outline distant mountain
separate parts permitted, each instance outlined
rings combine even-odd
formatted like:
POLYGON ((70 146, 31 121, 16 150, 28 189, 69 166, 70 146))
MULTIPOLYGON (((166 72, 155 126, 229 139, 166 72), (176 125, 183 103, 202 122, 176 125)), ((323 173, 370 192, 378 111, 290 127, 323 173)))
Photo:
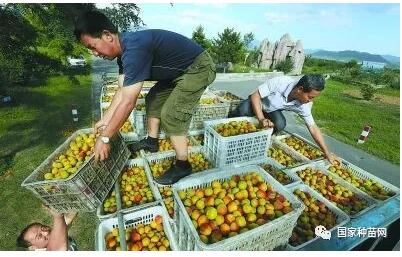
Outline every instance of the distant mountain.
POLYGON ((348 50, 344 51, 334 51, 321 50, 314 52, 310 55, 315 58, 334 60, 343 61, 349 61, 353 59, 359 61, 364 61, 377 62, 389 64, 391 62, 387 60, 387 59, 380 55, 367 53, 365 52, 361 52, 348 50))
POLYGON ((400 63, 400 57, 398 57, 390 55, 382 55, 382 57, 391 63, 396 63, 394 64, 399 63, 400 63))
POLYGON ((312 54, 319 51, 322 51, 324 49, 304 49, 305 54, 312 54))

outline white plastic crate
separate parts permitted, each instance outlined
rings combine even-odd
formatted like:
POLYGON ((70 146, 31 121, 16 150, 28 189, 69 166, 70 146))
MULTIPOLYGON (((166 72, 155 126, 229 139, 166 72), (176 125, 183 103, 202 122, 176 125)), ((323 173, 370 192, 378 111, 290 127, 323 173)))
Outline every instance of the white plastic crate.
MULTIPOLYGON (((137 129, 135 125, 135 117, 134 115, 135 111, 132 111, 129 116, 127 120, 130 121, 131 124, 133 128, 133 130, 132 132, 124 133, 120 132, 121 136, 122 136, 124 141, 128 142, 138 140, 140 137, 137 131, 137 129)), ((101 103, 101 117, 103 117, 104 113, 103 108, 108 108, 110 104, 101 103)))
MULTIPOLYGON (((176 154, 173 150, 168 152, 163 152, 146 155, 145 154, 145 159, 146 159, 148 163, 146 171, 148 174, 146 175, 151 177, 153 182, 156 186, 157 188, 162 190, 165 188, 171 188, 172 186, 161 185, 155 182, 154 178, 152 174, 152 171, 150 167, 152 163, 159 162, 163 160, 174 158, 175 158, 176 154)), ((203 148, 198 146, 199 147, 189 147, 189 155, 193 153, 203 153, 205 158, 212 164, 213 163, 209 160, 208 160, 204 151, 203 148)), ((187 177, 197 176, 201 172, 203 173, 215 170, 213 167, 209 169, 201 171, 194 173, 187 177)), ((163 198, 161 194, 159 195, 163 198)), ((160 193, 159 191, 158 189, 158 193, 160 193)), ((174 230, 175 232, 175 227, 174 230)))
POLYGON ((203 173, 198 176, 194 176, 186 178, 173 185, 173 192, 175 200, 175 216, 174 218, 178 232, 179 244, 180 250, 218 250, 222 251, 231 250, 239 250, 248 251, 255 250, 263 251, 272 250, 278 247, 286 245, 290 237, 297 220, 304 208, 301 202, 283 186, 257 165, 248 166, 235 168, 234 167, 218 170, 213 172, 203 173), (206 244, 201 241, 197 232, 177 192, 182 190, 203 188, 211 185, 213 181, 217 180, 222 182, 228 180, 235 175, 243 175, 251 172, 257 172, 267 183, 271 185, 276 192, 283 195, 291 204, 293 210, 285 215, 258 227, 248 231, 212 244, 206 244))
POLYGON ((230 104, 230 106, 229 113, 237 108, 237 106, 244 100, 239 97, 228 91, 224 90, 217 90, 211 92, 216 95, 221 102, 228 103, 230 104), (229 94, 238 99, 229 100, 225 98, 224 99, 225 94, 229 94))
POLYGON ((117 211, 114 213, 105 213, 103 210, 103 203, 97 207, 97 215, 100 220, 110 218, 116 216, 118 212, 125 213, 129 213, 138 210, 153 206, 158 205, 162 199, 157 187, 154 184, 151 176, 147 171, 147 164, 144 158, 139 158, 137 159, 132 159, 128 160, 124 168, 124 169, 128 168, 137 167, 143 167, 146 175, 149 186, 153 195, 154 201, 134 206, 127 208, 123 208, 121 198, 121 193, 117 193, 120 189, 121 175, 119 178, 113 190, 116 191, 116 195, 117 211))
POLYGON ((270 147, 273 147, 281 150, 292 158, 296 161, 296 164, 293 166, 287 167, 281 164, 276 160, 270 156, 268 155, 268 151, 267 149, 267 154, 268 158, 272 159, 272 161, 276 163, 280 169, 286 169, 296 167, 303 164, 312 162, 309 159, 302 155, 301 155, 291 148, 288 147, 283 145, 284 144, 280 144, 274 140, 272 140, 272 143, 270 147))
POLYGON ((196 130, 203 129, 204 125, 203 121, 206 121, 225 118, 228 116, 230 105, 229 103, 224 103, 220 102, 218 98, 214 95, 209 96, 208 93, 207 94, 201 97, 201 99, 208 98, 213 98, 219 101, 219 103, 212 104, 208 105, 204 105, 200 104, 197 106, 192 118, 190 125, 190 129, 192 130, 196 130))
MULTIPOLYGON (((146 115, 146 111, 133 110, 134 121, 134 125, 139 136, 142 137, 146 136, 148 132, 147 119, 146 115)), ((141 99, 143 101, 138 100, 137 103, 141 103, 145 101, 141 99)))
MULTIPOLYGON (((354 175, 363 180, 372 180, 384 186, 384 190, 387 192, 392 192, 396 194, 384 200, 382 200, 378 199, 371 195, 363 188, 357 187, 358 189, 374 198, 376 201, 383 202, 398 196, 400 193, 400 189, 391 184, 377 177, 362 169, 343 159, 341 159, 341 167, 347 169, 354 175)), ((329 171, 329 167, 332 166, 327 162, 324 163, 324 168, 331 174, 343 180, 347 183, 352 184, 342 178, 336 173, 329 171)))
MULTIPOLYGON (((257 161, 256 164, 260 166, 262 169, 262 167, 264 164, 268 164, 278 171, 283 173, 289 177, 291 181, 290 183, 285 185, 278 181, 280 183, 284 186, 288 188, 295 186, 301 183, 302 183, 301 179, 297 177, 296 179, 294 176, 290 176, 285 169, 281 168, 281 165, 278 165, 277 162, 270 158, 265 158, 265 159, 257 161)), ((269 174, 275 179, 276 179, 273 175, 269 174)), ((267 171, 266 171, 266 172, 270 173, 267 171)))
POLYGON ((191 146, 203 146, 204 144, 203 140, 201 143, 197 138, 195 137, 200 136, 204 137, 204 130, 191 130, 193 131, 189 131, 188 135, 189 141, 190 139, 191 146))
MULTIPOLYGON (((175 159, 176 155, 175 151, 174 150, 172 151, 168 151, 157 153, 146 154, 145 157, 148 163, 147 167, 149 173, 153 180, 154 178, 152 172, 150 168, 152 163, 159 162, 163 160, 170 159, 175 159)), ((209 161, 212 167, 209 169, 202 171, 196 172, 193 174, 198 174, 198 173, 207 171, 208 170, 214 169, 215 167, 211 159, 208 158, 205 151, 203 147, 199 146, 195 146, 193 147, 189 147, 188 149, 188 153, 189 155, 195 153, 203 153, 204 156, 207 161, 209 161)), ((162 185, 157 185, 160 186, 162 185)))
MULTIPOLYGON (((323 165, 324 161, 318 161, 320 162, 306 164, 287 170, 288 174, 294 178, 298 177, 297 172, 303 170, 307 168, 312 168, 316 170, 318 170, 325 175, 330 176, 333 178, 334 182, 345 188, 349 190, 359 199, 363 200, 367 202, 367 207, 359 212, 355 214, 352 215, 348 214, 351 218, 355 218, 361 215, 366 212, 372 208, 376 205, 377 201, 365 193, 341 179, 333 175, 323 168, 323 165)), ((329 198, 328 200, 332 202, 329 198)), ((305 184, 303 181, 301 182, 305 184)), ((333 202, 335 205, 337 204, 333 202)))
MULTIPOLYGON (((165 209, 160 206, 156 206, 148 208, 142 210, 136 211, 129 213, 123 214, 123 221, 124 231, 129 228, 134 227, 140 224, 148 224, 158 215, 162 216, 163 222, 163 226, 165 234, 170 243, 170 248, 174 251, 178 250, 178 248, 175 235, 172 230, 169 223, 169 217, 165 209)), ((114 228, 118 228, 119 226, 118 218, 114 217, 100 222, 97 228, 96 239, 95 237, 97 249, 95 250, 102 251, 106 251, 105 238, 106 234, 114 228)))
POLYGON ((321 160, 325 157, 322 156, 311 160, 302 154, 298 151, 294 149, 282 141, 282 140, 292 136, 302 141, 310 147, 310 148, 317 149, 322 153, 321 149, 313 143, 302 137, 296 134, 292 133, 292 134, 280 136, 275 137, 275 142, 281 146, 282 148, 286 148, 291 151, 292 151, 302 159, 305 159, 307 163, 308 162, 313 162, 321 160))
POLYGON ((75 139, 80 134, 87 133, 91 133, 94 129, 88 128, 79 130, 72 135, 60 146, 34 171, 22 182, 21 186, 30 190, 47 205, 53 209, 59 212, 84 211, 88 212, 96 210, 97 206, 103 202, 120 173, 129 156, 129 152, 120 135, 114 136, 111 141, 111 151, 107 160, 94 164, 94 155, 92 154, 91 158, 83 163, 81 167, 70 177, 66 179, 52 180, 43 180, 44 173, 48 172, 51 168, 52 162, 67 150, 71 141, 75 139))
POLYGON ((256 132, 234 136, 226 137, 221 136, 215 129, 215 126, 221 123, 227 123, 233 121, 241 121, 245 120, 253 123, 257 125, 258 121, 254 118, 250 117, 241 117, 237 118, 222 119, 211 121, 205 121, 205 129, 204 144, 208 158, 210 158, 214 163, 216 167, 220 167, 239 163, 248 162, 264 158, 266 156, 266 152, 270 144, 270 140, 273 129, 264 129, 256 132))
MULTIPOLYGON (((309 193, 311 197, 325 204, 325 205, 332 214, 336 216, 336 225, 332 228, 331 229, 327 228, 327 231, 331 232, 331 233, 335 231, 335 229, 348 223, 350 220, 349 216, 320 194, 306 185, 304 184, 300 184, 294 186, 290 188, 291 192, 294 192, 297 188, 301 191, 309 193)), ((302 244, 296 246, 292 246, 289 242, 288 246, 288 249, 294 251, 302 248, 318 239, 319 237, 315 236, 313 239, 306 242, 302 244)))

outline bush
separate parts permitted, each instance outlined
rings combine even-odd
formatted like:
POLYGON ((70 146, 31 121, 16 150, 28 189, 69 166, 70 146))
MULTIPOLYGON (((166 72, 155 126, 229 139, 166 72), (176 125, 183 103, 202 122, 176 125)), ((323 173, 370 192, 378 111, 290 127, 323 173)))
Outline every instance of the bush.
POLYGON ((291 61, 290 57, 287 57, 286 59, 278 63, 275 67, 276 69, 285 73, 286 74, 292 71, 294 65, 292 59, 291 61))
POLYGON ((391 88, 395 89, 399 89, 400 87, 400 78, 398 77, 394 77, 396 78, 393 78, 389 85, 390 85, 391 88))
POLYGON ((368 85, 363 85, 360 90, 361 93, 363 98, 366 100, 370 100, 374 97, 375 89, 372 85, 370 85, 366 84, 368 85))

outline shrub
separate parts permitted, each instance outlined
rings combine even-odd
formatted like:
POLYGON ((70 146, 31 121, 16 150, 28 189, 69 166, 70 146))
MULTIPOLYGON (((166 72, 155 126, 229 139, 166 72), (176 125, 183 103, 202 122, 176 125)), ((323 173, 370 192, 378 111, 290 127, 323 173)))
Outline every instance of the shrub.
POLYGON ((365 85, 361 86, 360 91, 362 95, 363 99, 367 100, 371 100, 374 97, 375 89, 372 85, 366 84, 368 85, 365 85))
POLYGON ((294 65, 292 59, 291 61, 290 57, 287 57, 285 60, 281 61, 280 62, 276 64, 275 68, 280 71, 284 72, 286 74, 292 71, 294 65))

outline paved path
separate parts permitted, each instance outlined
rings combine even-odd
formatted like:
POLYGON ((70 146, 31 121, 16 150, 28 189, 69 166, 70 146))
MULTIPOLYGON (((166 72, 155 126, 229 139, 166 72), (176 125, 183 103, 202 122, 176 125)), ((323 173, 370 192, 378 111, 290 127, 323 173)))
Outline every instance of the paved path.
MULTIPOLYGON (((400 177, 399 166, 393 164, 389 162, 376 157, 352 146, 341 142, 331 137, 325 135, 325 140, 332 152, 348 161, 377 176, 399 187, 400 183, 400 177)), ((259 77, 253 78, 228 78, 220 77, 218 73, 217 79, 210 87, 212 88, 226 90, 230 91, 240 97, 245 98, 260 84, 265 80, 259 77)), ((100 117, 99 102, 101 80, 101 76, 104 72, 117 74, 117 66, 115 62, 107 61, 97 58, 93 58, 93 72, 94 76, 93 81, 93 100, 94 120, 96 120, 100 117)), ((293 113, 287 112, 285 114, 287 121, 287 125, 286 130, 293 133, 296 133, 305 138, 311 141, 313 141, 305 125, 297 121, 293 113)))

